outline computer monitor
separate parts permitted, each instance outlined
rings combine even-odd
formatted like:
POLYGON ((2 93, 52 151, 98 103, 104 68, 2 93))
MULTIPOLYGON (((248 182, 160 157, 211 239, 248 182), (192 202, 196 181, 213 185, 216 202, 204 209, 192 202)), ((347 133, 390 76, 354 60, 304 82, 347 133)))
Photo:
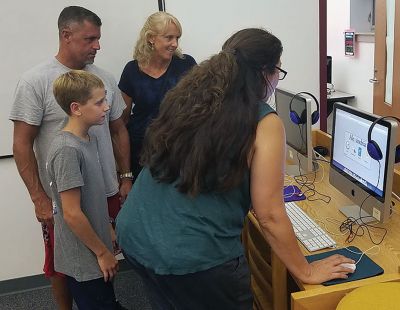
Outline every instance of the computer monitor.
POLYGON ((290 92, 279 88, 277 88, 275 92, 275 98, 276 112, 283 122, 285 128, 287 148, 286 151, 286 158, 288 163, 291 163, 286 166, 286 173, 289 175, 298 175, 312 172, 316 170, 317 164, 313 162, 314 156, 312 142, 312 120, 311 122, 312 104, 311 99, 300 95, 295 96, 297 93, 290 92), (305 110, 306 116, 306 123, 298 125, 293 122, 290 117, 290 102, 293 97, 292 110, 300 116, 305 110))
POLYGON ((380 117, 340 103, 335 103, 333 113, 332 143, 329 182, 356 205, 345 206, 340 209, 346 216, 359 220, 360 214, 364 223, 375 219, 384 222, 388 220, 391 208, 391 201, 396 142, 398 123, 390 120, 379 121, 373 128, 371 137, 379 146, 382 152, 383 158, 379 161, 372 159, 367 152, 368 132, 371 124, 380 117))
POLYGON ((327 82, 328 84, 332 84, 332 58, 331 56, 327 56, 327 82))

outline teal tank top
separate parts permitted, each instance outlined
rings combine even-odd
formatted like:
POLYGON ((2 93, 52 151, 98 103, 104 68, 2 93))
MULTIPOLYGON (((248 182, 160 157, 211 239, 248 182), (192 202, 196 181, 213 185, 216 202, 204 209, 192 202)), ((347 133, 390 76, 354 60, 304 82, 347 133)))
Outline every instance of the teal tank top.
MULTIPOLYGON (((243 254, 243 250, 240 239, 244 221, 251 204, 249 185, 249 176, 247 172, 241 185, 229 191, 221 193, 206 193, 193 197, 180 193, 175 187, 176 183, 160 183, 153 179, 148 168, 143 168, 136 181, 116 220, 118 242, 121 248, 130 256, 136 259, 139 263, 161 275, 170 274, 181 275, 206 270, 226 262, 243 254)), ((263 102, 260 106, 259 119, 274 111, 271 107, 263 102)))

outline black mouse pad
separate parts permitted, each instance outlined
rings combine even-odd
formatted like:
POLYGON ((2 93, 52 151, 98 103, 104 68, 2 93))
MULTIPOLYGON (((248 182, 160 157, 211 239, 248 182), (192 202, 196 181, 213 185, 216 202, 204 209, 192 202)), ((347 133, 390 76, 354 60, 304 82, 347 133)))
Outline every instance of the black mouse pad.
MULTIPOLYGON (((331 280, 321 284, 326 286, 348 282, 354 281, 379 275, 384 273, 384 270, 377 264, 366 255, 368 254, 364 254, 359 262, 357 263, 355 272, 349 275, 347 279, 337 279, 331 280)), ((311 262, 325 258, 334 254, 340 254, 347 257, 352 259, 356 262, 360 259, 362 251, 355 246, 346 247, 352 251, 351 252, 345 248, 337 249, 330 251, 322 253, 306 256, 307 261, 311 262), (355 254, 359 252, 361 254, 355 254)))

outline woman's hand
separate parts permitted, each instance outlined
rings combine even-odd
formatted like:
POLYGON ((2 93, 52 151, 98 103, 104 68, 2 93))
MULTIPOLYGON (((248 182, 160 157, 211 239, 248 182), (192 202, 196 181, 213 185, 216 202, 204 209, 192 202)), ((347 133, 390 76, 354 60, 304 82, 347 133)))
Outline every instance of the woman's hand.
POLYGON ((354 265, 355 261, 339 254, 335 254, 324 259, 316 261, 310 263, 310 273, 302 282, 309 284, 317 284, 334 279, 348 279, 348 273, 352 273, 355 272, 351 269, 341 266, 341 264, 346 263, 350 263, 354 265))

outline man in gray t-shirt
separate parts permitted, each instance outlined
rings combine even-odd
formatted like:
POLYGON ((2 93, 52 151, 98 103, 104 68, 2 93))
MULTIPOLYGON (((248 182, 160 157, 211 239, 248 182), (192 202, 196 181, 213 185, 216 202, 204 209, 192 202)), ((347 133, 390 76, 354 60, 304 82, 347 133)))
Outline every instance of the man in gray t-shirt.
POLYGON ((28 190, 35 207, 35 213, 38 221, 42 223, 43 233, 45 244, 45 260, 44 271, 46 276, 50 278, 57 305, 62 309, 68 309, 72 307, 72 302, 63 275, 55 272, 53 264, 53 211, 49 183, 45 171, 45 162, 50 144, 56 133, 65 125, 66 115, 57 104, 52 93, 52 83, 60 74, 75 69, 82 69, 93 73, 102 79, 107 92, 107 100, 110 106, 110 111, 103 125, 97 126, 89 131, 97 138, 99 145, 99 157, 104 176, 105 188, 110 206, 110 202, 118 201, 118 195, 123 203, 133 183, 127 178, 122 179, 120 186, 117 177, 114 156, 115 155, 119 169, 125 175, 129 176, 130 167, 129 140, 128 134, 121 116, 125 105, 113 77, 93 64, 95 56, 100 47, 99 43, 101 22, 100 18, 94 13, 82 7, 72 6, 63 9, 58 19, 59 37, 59 50, 55 58, 30 70, 23 75, 17 86, 14 103, 9 117, 14 123, 14 136, 13 151, 18 170, 28 190), (112 140, 115 146, 113 153, 112 140))

